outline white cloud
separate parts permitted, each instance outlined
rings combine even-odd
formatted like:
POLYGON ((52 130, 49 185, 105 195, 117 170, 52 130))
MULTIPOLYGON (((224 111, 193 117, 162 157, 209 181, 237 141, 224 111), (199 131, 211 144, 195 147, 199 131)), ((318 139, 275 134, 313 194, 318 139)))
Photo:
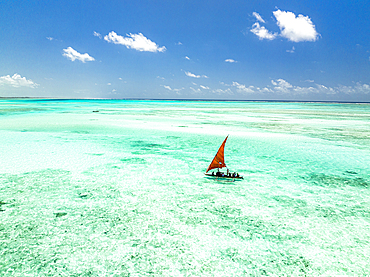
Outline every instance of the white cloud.
POLYGON ((232 86, 237 87, 238 92, 248 93, 252 93, 256 92, 254 91, 254 87, 252 86, 246 87, 245 85, 241 84, 240 84, 237 82, 233 82, 232 86))
POLYGON ((276 81, 272 80, 271 81, 271 82, 274 86, 272 90, 272 92, 274 92, 278 94, 282 94, 299 95, 316 94, 321 93, 330 95, 338 93, 338 89, 337 88, 333 88, 327 87, 323 85, 318 84, 314 84, 314 86, 303 87, 299 86, 295 86, 283 79, 278 79, 276 81))
POLYGON ((261 93, 270 93, 273 91, 271 89, 267 87, 262 88, 258 88, 257 86, 257 91, 261 93))
POLYGON ((95 31, 94 30, 93 35, 101 39, 102 37, 103 36, 99 33, 95 31))
POLYGON ((8 75, 0 77, 0 85, 10 85, 10 86, 18 88, 19 87, 26 87, 35 88, 40 85, 36 83, 35 84, 32 80, 28 80, 24 77, 20 77, 22 76, 16 73, 12 76, 8 75))
POLYGON ((209 78, 205 75, 201 75, 203 76, 199 75, 196 75, 190 72, 185 72, 185 73, 188 77, 199 78, 209 78))
POLYGON ((130 49, 134 49, 138 51, 157 52, 163 52, 167 49, 166 48, 165 46, 160 47, 155 43, 147 38, 141 33, 137 34, 129 34, 125 37, 118 35, 113 31, 112 30, 109 34, 104 37, 104 40, 111 43, 123 45, 130 49))
POLYGON ((191 90, 195 93, 200 93, 203 91, 199 88, 195 89, 196 88, 190 87, 191 90))
POLYGON ((340 94, 353 95, 370 95, 370 85, 368 84, 362 84, 358 82, 353 86, 346 86, 340 85, 336 87, 333 87, 335 88, 323 86, 325 85, 316 84, 316 88, 313 88, 314 92, 318 93, 322 93, 330 95, 340 94))
POLYGON ((208 90, 211 89, 207 86, 200 85, 201 88, 204 89, 208 90))
POLYGON ((294 53, 295 51, 295 47, 293 46, 291 50, 286 50, 286 52, 290 53, 294 53))
POLYGON ((262 18, 257 12, 253 12, 253 16, 255 16, 257 20, 263 23, 265 23, 265 22, 262 18))
POLYGON ((236 93, 247 95, 253 94, 268 97, 281 95, 288 100, 291 96, 298 97, 312 97, 312 95, 316 95, 315 98, 319 95, 327 95, 332 97, 335 95, 354 95, 358 96, 360 95, 364 96, 370 95, 370 84, 363 84, 358 82, 352 86, 346 86, 340 85, 336 87, 329 87, 319 84, 315 84, 314 81, 309 80, 311 84, 308 86, 298 86, 290 84, 287 80, 281 79, 271 80, 272 86, 261 87, 256 87, 251 85, 247 86, 234 81, 232 84, 226 84, 222 82, 220 83, 228 88, 226 90, 218 89, 212 91, 213 93, 222 94, 226 93, 236 95, 236 93))
POLYGON ((179 95, 181 95, 180 91, 184 89, 185 88, 178 89, 174 89, 169 86, 165 85, 160 85, 162 86, 170 91, 172 91, 179 95))
POLYGON ((335 89, 329 87, 323 86, 325 85, 316 84, 317 90, 319 92, 321 92, 327 94, 335 94, 337 93, 335 89))
POLYGON ((261 25, 257 22, 252 25, 252 29, 250 31, 259 37, 260 40, 265 39, 272 40, 276 38, 277 36, 276 32, 275 34, 274 34, 268 31, 264 26, 259 26, 261 25))
POLYGON ((234 63, 238 62, 232 59, 226 59, 225 62, 234 63))
POLYGON ((47 39, 51 41, 55 39, 51 37, 46 37, 47 39))
MULTIPOLYGON (((272 40, 280 36, 294 42, 311 41, 316 41, 319 36, 312 21, 308 16, 304 16, 300 14, 297 17, 294 13, 278 10, 273 12, 274 15, 277 21, 277 24, 280 29, 280 34, 269 32, 264 26, 260 26, 259 22, 265 23, 265 22, 259 14, 255 12, 253 14, 256 18, 258 22, 254 23, 250 31, 256 35, 261 39, 259 40, 265 39, 272 40)), ((293 53, 295 49, 286 51, 293 53)))
POLYGON ((81 61, 84 63, 87 61, 92 61, 96 60, 87 53, 83 54, 82 54, 73 49, 74 48, 68 47, 67 49, 63 49, 64 52, 63 55, 64 56, 71 60, 71 61, 75 61, 76 59, 81 61))
POLYGON ((276 81, 272 80, 271 79, 271 83, 276 87, 273 88, 277 91, 286 93, 290 91, 288 90, 294 87, 288 82, 283 79, 277 79, 276 81))
POLYGON ((315 27, 311 20, 308 16, 304 16, 300 14, 296 17, 294 13, 277 10, 273 12, 274 15, 277 21, 277 25, 278 25, 281 31, 281 36, 286 38, 291 41, 295 42, 308 41, 316 41, 319 34, 316 32, 315 27))
MULTIPOLYGON (((261 88, 251 85, 247 87, 247 86, 234 81, 231 85, 221 82, 222 85, 226 86, 231 87, 235 87, 237 92, 243 94, 260 94, 272 92, 271 91, 269 88, 261 88)), ((231 91, 230 87, 229 89, 227 89, 231 91)))
POLYGON ((185 56, 185 59, 189 60, 191 59, 187 56, 185 56))
POLYGON ((232 95, 234 94, 232 90, 229 88, 228 88, 224 90, 222 89, 218 89, 212 90, 212 94, 213 93, 220 95, 224 95, 226 94, 228 95, 232 95))
POLYGON ((185 74, 189 77, 198 78, 202 77, 200 75, 196 75, 190 72, 185 72, 185 74))
POLYGON ((358 82, 357 82, 355 86, 354 87, 350 86, 342 86, 342 85, 338 87, 338 91, 339 91, 346 94, 370 94, 370 86, 367 84, 362 84, 358 82))
POLYGON ((357 83, 356 86, 357 92, 365 94, 370 94, 370 85, 366 84, 363 84, 363 85, 359 83, 357 83))

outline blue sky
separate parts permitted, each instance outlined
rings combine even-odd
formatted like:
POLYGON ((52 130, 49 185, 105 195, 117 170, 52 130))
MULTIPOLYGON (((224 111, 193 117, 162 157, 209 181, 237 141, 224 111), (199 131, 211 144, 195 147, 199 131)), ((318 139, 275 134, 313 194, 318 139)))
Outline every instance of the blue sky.
POLYGON ((134 98, 266 100, 349 101, 370 101, 370 6, 368 1, 168 1, 0 1, 0 97, 30 96, 68 98, 134 98))

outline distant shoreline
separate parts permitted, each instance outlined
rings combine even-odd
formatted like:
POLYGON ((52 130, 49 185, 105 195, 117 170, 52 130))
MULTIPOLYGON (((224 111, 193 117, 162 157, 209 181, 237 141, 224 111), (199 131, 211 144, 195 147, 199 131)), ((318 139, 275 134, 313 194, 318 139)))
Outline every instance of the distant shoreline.
POLYGON ((178 101, 201 102, 261 102, 280 103, 278 102, 285 103, 327 103, 350 104, 370 104, 370 102, 360 101, 353 102, 351 101, 346 101, 324 100, 291 100, 244 100, 222 99, 173 99, 167 98, 169 99, 145 98, 68 98, 46 97, 0 97, 0 100, 12 99, 13 100, 19 99, 22 100, 33 100, 58 101, 84 100, 98 100, 107 101, 114 100, 137 101, 178 101))

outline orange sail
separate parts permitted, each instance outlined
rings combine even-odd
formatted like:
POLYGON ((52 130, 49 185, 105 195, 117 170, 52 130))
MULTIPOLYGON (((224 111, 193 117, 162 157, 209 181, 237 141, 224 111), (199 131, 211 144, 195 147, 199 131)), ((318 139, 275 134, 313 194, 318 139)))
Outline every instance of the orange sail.
POLYGON ((224 159, 224 152, 225 144, 227 140, 228 136, 227 136, 223 142, 214 158, 208 168, 206 172, 206 173, 210 170, 214 169, 215 168, 221 168, 226 167, 226 165, 224 159))

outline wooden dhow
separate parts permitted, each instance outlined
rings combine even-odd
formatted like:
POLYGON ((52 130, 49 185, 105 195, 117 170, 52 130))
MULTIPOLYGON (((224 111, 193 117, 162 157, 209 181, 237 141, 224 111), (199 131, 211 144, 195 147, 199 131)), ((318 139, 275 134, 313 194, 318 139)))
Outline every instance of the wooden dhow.
POLYGON ((209 176, 217 178, 234 179, 245 179, 237 173, 235 172, 231 173, 226 165, 224 157, 224 151, 226 142, 228 138, 228 136, 227 136, 219 148, 215 156, 208 167, 206 172, 205 173, 206 176, 209 176), (219 170, 223 168, 227 169, 226 173, 219 170), (217 170, 216 172, 212 171, 212 173, 207 173, 212 170, 214 169, 218 169, 217 170))

